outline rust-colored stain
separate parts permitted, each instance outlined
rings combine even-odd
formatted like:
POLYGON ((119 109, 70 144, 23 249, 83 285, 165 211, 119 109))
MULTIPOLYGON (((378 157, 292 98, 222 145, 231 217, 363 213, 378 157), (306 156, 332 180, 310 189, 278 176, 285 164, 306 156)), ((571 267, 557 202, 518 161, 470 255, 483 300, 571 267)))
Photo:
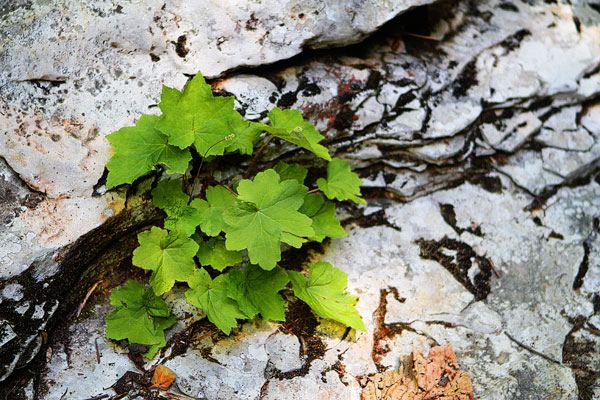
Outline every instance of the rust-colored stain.
POLYGON ((375 327, 373 337, 372 358, 379 372, 384 371, 386 367, 381 364, 382 359, 390 350, 389 346, 387 345, 386 340, 391 339, 408 328, 406 324, 398 323, 387 324, 384 322, 387 311, 387 296, 391 293, 399 302, 403 303, 406 299, 400 297, 396 288, 380 289, 380 300, 378 308, 374 311, 375 327))

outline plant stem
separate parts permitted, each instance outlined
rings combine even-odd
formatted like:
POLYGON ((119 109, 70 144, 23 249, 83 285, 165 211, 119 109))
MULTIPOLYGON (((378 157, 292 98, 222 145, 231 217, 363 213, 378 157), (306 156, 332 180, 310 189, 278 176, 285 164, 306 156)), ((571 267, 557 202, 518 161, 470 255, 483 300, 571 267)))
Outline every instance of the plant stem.
POLYGON ((248 177, 255 166, 256 162, 258 156, 268 143, 272 140, 274 136, 270 135, 268 139, 265 142, 259 149, 254 156, 251 161, 251 163, 247 170, 245 175, 244 176, 245 180, 248 177))
POLYGON ((287 233, 300 239, 301 239, 306 242, 306 241, 310 240, 306 237, 300 236, 288 231, 283 231, 281 232, 287 233))
POLYGON ((188 193, 188 184, 186 176, 187 176, 187 172, 184 172, 183 176, 182 174, 183 191, 184 193, 188 193))
POLYGON ((442 40, 431 36, 429 36, 421 35, 413 33, 405 32, 404 33, 406 34, 414 37, 431 40, 437 41, 441 41, 442 40))
POLYGON ((191 190, 188 194, 192 197, 193 191, 194 189, 205 159, 209 151, 215 146, 220 143, 233 139, 235 136, 235 134, 232 134, 213 144, 208 148, 204 154, 201 159, 201 163, 192 181, 191 190))
POLYGON ((234 195, 236 197, 238 197, 238 194, 237 194, 230 188, 226 185, 222 183, 219 182, 218 185, 224 188, 234 195))
POLYGON ((315 188, 315 189, 310 190, 306 193, 309 194, 319 192, 320 190, 319 188, 315 188))

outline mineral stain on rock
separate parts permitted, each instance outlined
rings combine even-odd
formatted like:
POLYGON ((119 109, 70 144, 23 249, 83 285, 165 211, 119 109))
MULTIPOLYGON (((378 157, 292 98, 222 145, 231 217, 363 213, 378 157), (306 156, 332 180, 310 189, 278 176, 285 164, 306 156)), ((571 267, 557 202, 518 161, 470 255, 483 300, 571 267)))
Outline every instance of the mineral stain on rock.
MULTIPOLYGON (((179 57, 184 58, 186 57, 190 50, 187 46, 187 37, 184 35, 180 35, 182 36, 179 36, 176 43, 175 44, 175 48, 176 52, 179 57)), ((153 57, 153 61, 155 61, 154 59, 153 57)))
POLYGON ((438 241, 421 239, 416 242, 419 246, 421 250, 420 256, 426 259, 436 261, 446 268, 460 283, 474 295, 476 300, 484 300, 490 292, 490 283, 492 272, 492 267, 491 263, 487 258, 477 255, 470 245, 445 237, 438 241), (470 269, 479 267, 478 270, 472 281, 470 277, 471 275, 470 269), (448 255, 448 250, 456 255, 448 255), (477 267, 473 266, 473 259, 477 265, 477 267))
MULTIPOLYGON (((583 202, 575 197, 582 190, 595 190, 596 183, 588 179, 577 187, 564 184, 562 178, 547 183, 541 179, 532 179, 539 188, 518 180, 522 176, 530 177, 549 168, 542 156, 547 147, 532 136, 513 149, 499 150, 489 146, 477 132, 484 122, 495 126, 501 136, 514 134, 507 120, 524 109, 542 122, 546 120, 546 109, 561 109, 565 103, 597 103, 598 56, 596 31, 581 18, 571 16, 571 6, 550 1, 538 3, 485 0, 477 2, 442 1, 430 7, 420 7, 393 22, 393 27, 364 46, 333 51, 327 50, 318 57, 294 60, 285 65, 243 72, 277 76, 270 106, 285 96, 281 105, 301 107, 306 115, 319 123, 322 131, 343 129, 330 135, 333 153, 339 156, 350 155, 361 170, 369 194, 377 204, 391 207, 426 196, 440 226, 430 227, 417 212, 407 219, 398 235, 409 235, 414 225, 426 232, 439 228, 451 233, 463 233, 470 228, 456 222, 457 203, 445 198, 442 189, 457 187, 465 197, 483 192, 464 182, 469 182, 507 201, 537 195, 537 206, 545 212, 559 207, 553 200, 557 193, 567 193, 572 205, 561 208, 569 225, 575 217, 566 216, 572 209, 585 215, 597 212, 594 200, 583 202), (465 137, 464 145, 458 153, 452 153, 449 137, 436 136, 441 131, 445 136, 455 135, 465 137), (435 147, 439 147, 428 160, 410 154, 415 149, 435 147), (487 176, 491 169, 499 169, 512 164, 513 170, 503 170, 501 178, 487 176), (380 115, 373 108, 362 114, 358 113, 365 104, 380 104, 380 115), (524 149, 532 155, 529 159, 515 159, 524 149), (437 212, 439 203, 442 209, 442 217, 454 232, 442 222, 437 212), (339 115, 347 110, 356 117, 342 119, 339 115), (528 57, 520 57, 528 45, 528 57), (438 40, 426 39, 415 35, 431 36, 438 40), (440 118, 434 114, 445 106, 440 118), (461 117, 470 113, 476 117, 465 119, 461 117), (513 74, 514 66, 523 74, 513 74), (393 192, 396 196, 385 196, 386 191, 393 192), (502 65, 512 67, 502 71, 502 65), (357 129, 367 119, 372 119, 357 129)), ((103 46, 120 57, 96 58, 91 66, 76 64, 91 74, 90 78, 56 83, 41 81, 14 81, 19 77, 42 77, 19 65, 23 60, 7 58, 6 64, 21 68, 8 71, 2 99, 11 104, 26 103, 28 113, 37 106, 47 115, 56 114, 56 110, 74 110, 73 115, 87 115, 91 120, 106 118, 98 125, 100 137, 114 128, 108 121, 132 118, 134 114, 147 110, 149 97, 154 99, 161 83, 183 78, 179 72, 162 72, 156 77, 158 64, 144 52, 132 53, 125 51, 134 41, 107 19, 101 21, 124 36, 108 40, 103 46), (121 89, 121 72, 139 63, 140 71, 134 74, 145 83, 138 96, 129 97, 130 86, 121 89), (94 92, 92 103, 87 100, 88 88, 94 92), (132 115, 123 117, 123 108, 132 115), (98 79, 99 74, 114 79, 98 79), (62 91, 69 89, 69 97, 62 91)), ((202 39, 202 20, 188 21, 183 15, 182 27, 175 28, 166 6, 147 18, 158 21, 152 32, 154 41, 164 30, 170 38, 179 38, 172 43, 183 68, 200 68, 214 76, 237 66, 274 62, 274 58, 263 59, 263 54, 274 54, 275 58, 286 58, 299 52, 307 39, 293 40, 283 45, 265 40, 261 31, 266 20, 258 12, 250 19, 252 11, 246 10, 239 30, 251 40, 244 46, 232 29, 223 50, 229 46, 245 50, 246 59, 236 53, 230 58, 212 45, 223 35, 202 39), (196 51, 207 43, 215 49, 212 54, 196 51), (243 29, 247 20, 251 29, 243 29)), ((482 398, 501 398, 512 394, 502 382, 518 383, 519 393, 533 398, 552 387, 570 387, 571 371, 563 365, 552 364, 566 373, 559 381, 542 381, 546 368, 532 369, 528 360, 522 360, 523 367, 511 362, 518 352, 503 353, 501 362, 494 358, 490 352, 477 353, 488 362, 482 363, 470 356, 470 368, 479 372, 475 385, 482 398), (511 363, 511 376, 505 367, 511 363)), ((466 234, 461 241, 445 239, 435 241, 421 239, 418 244, 423 258, 437 261, 447 269, 478 298, 493 299, 493 291, 488 296, 490 276, 485 277, 485 260, 477 257, 486 249, 474 251, 475 243, 486 242, 466 234)), ((566 336, 562 360, 573 368, 581 396, 593 399, 597 380, 598 363, 586 356, 599 354, 589 335, 579 337, 580 331, 566 336)), ((529 224, 531 215, 524 215, 518 228, 522 227, 525 240, 545 229, 544 238, 536 249, 555 249, 559 242, 562 246, 581 245, 570 232, 538 218, 539 224, 529 224)), ((374 291, 374 305, 369 310, 377 309, 372 328, 379 329, 381 339, 376 347, 384 354, 397 343, 386 339, 410 328, 409 326, 384 324, 385 304, 394 293, 389 287, 381 294, 379 285, 374 291)), ((578 276, 572 278, 579 265, 568 265, 566 287, 557 282, 548 283, 549 288, 571 294, 573 287, 582 292, 593 278, 595 253, 584 249, 580 253, 589 253, 586 263, 582 261, 578 276)), ((574 178, 596 176, 593 165, 597 160, 597 134, 594 130, 592 150, 565 152, 561 165, 574 164, 574 178), (590 154, 589 160, 577 157, 590 154)), ((387 218, 383 210, 348 223, 348 229, 375 232, 385 229, 387 218)), ((29 54, 29 39, 44 32, 35 27, 24 26, 22 40, 18 34, 7 46, 7 54, 29 54)), ((314 371, 322 363, 313 361, 306 375, 307 389, 329 384, 322 381, 322 370, 314 371)), ((306 25, 308 36, 316 34, 309 29, 313 17, 320 13, 293 11, 294 23, 301 19, 306 25)), ((445 334, 464 342, 477 342, 477 333, 462 334, 444 325, 445 334)), ((343 361, 326 367, 340 374, 357 367, 347 363, 349 357, 343 361)), ((28 149, 35 146, 35 138, 46 137, 52 146, 59 142, 38 130, 28 138, 28 149)), ((335 252, 348 253, 359 243, 339 241, 334 244, 335 252)), ((312 323, 310 311, 297 318, 292 314, 288 316, 295 324, 312 323)), ((19 1, 1 9, 6 10, 25 4, 22 11, 35 10, 36 4, 19 1)), ((190 349, 174 340, 168 346, 181 356, 190 349)), ((203 347, 201 355, 213 365, 218 353, 203 347)), ((20 197, 9 184, 4 193, 9 202, 20 197)), ((76 376, 79 370, 60 369, 60 364, 54 364, 57 373, 76 376)), ((539 303, 546 310, 561 310, 562 304, 539 303)), ((569 304, 585 306, 584 295, 569 300, 569 304)), ((319 359, 324 353, 316 341, 310 346, 319 359)), ((131 16, 131 3, 117 11, 122 16, 131 16)), ((111 16, 113 5, 105 10, 94 10, 95 15, 111 16)), ((222 373, 209 376, 222 385, 227 371, 222 373)), ((540 272, 524 264, 518 266, 533 276, 540 272)), ((404 257, 404 249, 394 249, 393 260, 404 257)), ((24 313, 32 318, 37 308, 32 303, 24 313)), ((41 65, 53 65, 50 58, 41 53, 41 65)), ((388 243, 374 242, 370 245, 380 252, 388 243)), ((209 332, 207 326, 195 325, 200 336, 209 332)), ((102 183, 88 182, 99 193, 103 193, 102 183)), ((76 10, 70 10, 72 21, 81 22, 76 10)), ((64 174, 71 183, 84 180, 69 174, 64 174)), ((467 204, 475 209, 481 204, 479 198, 467 204)), ((500 236, 486 230, 486 241, 500 236)), ((594 294, 595 314, 600 308, 598 296, 594 294)), ((298 332, 302 340, 318 335, 298 332)), ((80 256, 78 266, 89 265, 89 261, 80 256)), ((303 263, 290 261, 292 268, 301 269, 303 263)), ((68 24, 56 10, 51 16, 68 24)), ((7 204, 8 216, 16 215, 14 208, 7 204)), ((262 368, 256 377, 262 385, 264 378, 262 368)), ((61 134, 61 143, 76 137, 61 134)), ((327 42, 326 34, 318 32, 322 44, 327 42)), ((419 233, 413 238, 430 238, 427 233, 419 233)), ((536 259, 524 249, 523 256, 531 260, 536 259)), ((497 227, 498 232, 510 236, 510 231, 497 227)), ((259 92, 251 88, 246 91, 251 97, 259 92)), ((347 354, 364 344, 354 343, 347 354)), ((243 371, 236 376, 246 378, 251 374, 243 371)), ((65 223, 60 228, 73 228, 74 223, 65 223)), ((304 257, 307 255, 289 252, 290 256, 304 257)), ((581 120, 573 122, 578 129, 582 127, 581 120)), ((82 48, 95 48, 91 41, 82 48)), ((18 304, 16 309, 25 310, 25 304, 18 304)), ((286 34, 293 35, 293 30, 285 27, 286 34)), ((37 40, 45 46, 54 42, 37 40)), ((42 187, 29 178, 32 186, 42 187)), ((300 373, 289 380, 303 378, 300 373)), ((65 266, 67 275, 73 265, 65 266)), ((67 37, 71 44, 78 38, 67 37)), ((74 75, 73 70, 67 70, 69 77, 74 75)), ((76 291, 89 286, 83 283, 76 291)), ((255 113, 264 117, 262 109, 255 113)), ((361 303, 369 297, 361 295, 361 303)), ((65 277, 63 270, 56 277, 65 277)), ((274 384, 283 382, 274 377, 274 384)), ((46 317, 50 310, 42 309, 46 317)), ((214 338, 217 349, 220 340, 214 338)), ((42 270, 36 263, 32 268, 42 270)), ((519 125, 517 131, 526 127, 519 125)))
POLYGON ((598 338, 600 332, 595 332, 596 340, 588 339, 576 334, 579 329, 574 329, 565 339, 563 346, 563 362, 571 367, 574 372, 581 400, 595 400, 595 389, 600 383, 600 362, 594 359, 593 355, 597 350, 600 341, 598 338))
POLYGON ((405 330, 413 330, 408 324, 402 323, 385 323, 385 317, 387 313, 387 307, 388 303, 387 296, 391 293, 398 302, 402 303, 407 300, 399 296, 397 288, 388 288, 386 289, 380 289, 379 304, 373 315, 375 318, 375 328, 373 332, 373 342, 371 354, 372 359, 376 366, 378 371, 381 372, 387 368, 382 363, 382 358, 392 350, 386 342, 392 339, 397 335, 401 334, 405 330))
POLYGON ((267 379, 290 379, 297 376, 304 376, 308 374, 312 362, 323 357, 326 348, 325 344, 317 334, 317 328, 319 323, 308 305, 301 301, 297 300, 289 303, 286 312, 286 321, 282 323, 281 329, 284 332, 293 334, 297 336, 301 344, 300 348, 301 356, 304 360, 303 365, 297 369, 285 372, 280 371, 274 368, 266 368, 265 373, 267 379))

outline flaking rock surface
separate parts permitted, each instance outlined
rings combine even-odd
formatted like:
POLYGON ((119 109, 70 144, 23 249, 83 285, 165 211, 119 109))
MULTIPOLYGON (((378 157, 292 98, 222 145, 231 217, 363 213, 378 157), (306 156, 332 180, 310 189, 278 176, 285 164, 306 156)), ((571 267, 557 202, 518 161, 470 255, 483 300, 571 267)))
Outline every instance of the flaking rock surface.
MULTIPOLYGON (((594 399, 600 397, 600 263, 600 190, 598 164, 600 150, 600 14, 585 1, 567 5, 546 2, 485 0, 460 2, 446 1, 418 8, 394 20, 362 44, 308 55, 288 63, 231 74, 213 81, 214 88, 235 94, 246 117, 260 120, 273 105, 299 109, 325 134, 328 147, 338 156, 349 160, 364 180, 368 207, 339 209, 349 236, 331 241, 320 257, 349 274, 349 291, 360 298, 357 306, 368 332, 345 332, 343 327, 317 319, 300 303, 289 304, 288 323, 279 325, 254 320, 241 325, 229 338, 214 334, 201 315, 191 315, 178 291, 167 298, 182 320, 170 335, 169 345, 157 359, 176 372, 179 390, 189 396, 211 399, 316 399, 358 399, 373 374, 395 366, 415 348, 425 352, 433 345, 451 343, 461 367, 471 377, 477 399, 594 399)), ((0 318, 11 322, 19 319, 6 309, 22 310, 28 320, 55 312, 56 302, 33 303, 27 296, 27 283, 43 284, 62 269, 61 254, 94 226, 108 246, 120 237, 106 233, 118 227, 126 238, 157 217, 144 201, 144 183, 134 193, 94 190, 107 158, 103 135, 131 121, 156 103, 160 83, 181 87, 187 78, 180 72, 215 75, 233 66, 218 67, 199 59, 183 67, 162 65, 173 44, 153 65, 155 77, 144 83, 118 63, 119 77, 100 71, 97 89, 87 77, 83 82, 94 94, 85 116, 69 114, 67 106, 54 106, 44 111, 24 109, 30 89, 50 103, 62 98, 62 76, 49 76, 19 83, 32 88, 18 91, 15 81, 8 84, 20 114, 4 110, 4 118, 20 128, 18 119, 28 119, 21 136, 44 149, 33 118, 42 118, 41 127, 85 144, 85 151, 71 152, 78 161, 75 170, 56 162, 65 177, 39 195, 36 184, 7 156, 0 182, 9 200, 2 203, 2 218, 7 220, 0 255, 11 260, 4 269, 0 318), (106 105, 107 92, 123 93, 120 84, 131 88, 132 97, 116 96, 112 105, 106 105), (39 223, 63 211, 69 222, 39 223), (64 224, 81 227, 82 231, 60 229, 64 224)), ((17 337, 10 322, 2 324, 2 348, 18 342, 30 349, 16 365, 43 347, 47 363, 45 373, 29 375, 16 388, 24 398, 84 398, 113 393, 107 388, 134 366, 119 348, 105 339, 103 318, 111 309, 100 293, 85 318, 73 319, 44 345, 36 332, 45 328, 38 323, 30 339, 17 337)), ((261 161, 268 166, 274 159, 309 161, 297 148, 272 142, 261 161)), ((100 269, 101 261, 86 261, 81 268, 100 269)), ((124 248, 118 260, 125 260, 130 249, 124 248)), ((14 11, 3 17, 8 21, 19 14, 14 11)), ((191 49, 191 40, 178 48, 191 49)))
POLYGON ((233 2, 91 1, 54 0, 46 2, 0 1, 0 215, 0 291, 3 295, 0 313, 0 382, 17 366, 25 366, 39 349, 44 331, 66 294, 70 293, 86 267, 119 241, 117 230, 123 234, 144 224, 151 213, 145 202, 127 208, 125 193, 116 191, 104 195, 102 178, 111 151, 105 135, 131 124, 143 113, 155 113, 162 85, 181 87, 189 75, 201 70, 205 76, 215 76, 233 68, 266 64, 295 56, 305 48, 321 48, 357 42, 397 15, 432 0, 388 1, 283 1, 233 2), (103 226, 111 216, 115 221, 103 226))

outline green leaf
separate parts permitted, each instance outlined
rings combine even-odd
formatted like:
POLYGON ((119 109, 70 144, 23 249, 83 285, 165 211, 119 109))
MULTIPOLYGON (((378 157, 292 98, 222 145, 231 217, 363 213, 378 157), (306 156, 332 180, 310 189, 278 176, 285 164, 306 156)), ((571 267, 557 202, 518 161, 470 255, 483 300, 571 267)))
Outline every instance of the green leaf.
POLYGON ((199 208, 201 200, 196 199, 188 206, 189 196, 182 191, 182 179, 175 179, 173 180, 164 180, 159 183, 156 188, 152 190, 153 201, 154 205, 166 211, 167 217, 164 222, 164 227, 169 230, 179 230, 185 232, 188 237, 193 234, 200 223, 202 219, 199 208))
POLYGON ((250 265, 244 270, 234 270, 229 273, 229 277, 228 296, 234 299, 238 302, 240 308, 250 319, 260 312, 264 319, 279 321, 285 321, 284 299, 277 293, 286 286, 290 279, 282 269, 276 268, 270 271, 266 271, 257 266, 250 265))
POLYGON ((186 293, 186 298, 188 303, 200 308, 205 311, 209 320, 217 326, 220 330, 229 335, 232 328, 236 327, 237 323, 236 319, 245 319, 246 315, 239 309, 237 302, 227 296, 228 288, 228 274, 222 274, 212 280, 207 272, 203 269, 196 269, 193 274, 189 277, 188 282, 190 288, 186 293))
POLYGON ((334 203, 326 202, 322 194, 317 193, 313 193, 307 195, 303 204, 299 211, 312 219, 312 227, 315 232, 316 233, 308 239, 320 242, 326 237, 335 238, 343 237, 347 235, 345 231, 342 227, 336 216, 336 208, 334 203))
POLYGON ((206 194, 206 200, 197 199, 193 202, 197 202, 195 206, 199 211, 201 219, 200 224, 201 231, 210 236, 218 236, 222 230, 223 232, 227 226, 223 219, 223 213, 228 209, 232 207, 239 202, 233 194, 226 189, 220 186, 207 187, 206 194))
POLYGON ((132 262, 136 266, 153 271, 150 282, 156 295, 160 295, 170 290, 176 281, 184 281, 194 272, 195 264, 193 258, 196 254, 198 250, 198 245, 184 233, 180 231, 175 231, 169 232, 157 227, 153 227, 150 231, 141 232, 138 236, 140 246, 134 250, 132 262))
POLYGON ((356 173, 352 172, 348 163, 335 157, 328 165, 327 170, 327 179, 321 178, 317 179, 317 185, 325 194, 330 199, 336 199, 340 201, 347 200, 351 200, 356 203, 367 204, 365 200, 359 197, 361 195, 360 188, 362 181, 356 173))
POLYGON ((242 154, 251 155, 254 150, 254 144, 258 139, 267 126, 265 124, 252 122, 244 120, 242 116, 237 111, 228 122, 230 129, 236 136, 229 141, 230 145, 225 149, 229 152, 237 150, 242 154))
POLYGON ((226 210, 223 214, 223 220, 228 225, 225 229, 227 249, 232 250, 248 249, 248 254, 251 262, 258 265, 267 270, 273 269, 281 257, 280 240, 299 248, 304 241, 303 237, 309 237, 315 234, 311 227, 312 221, 305 215, 297 211, 303 203, 308 189, 294 180, 279 182, 279 177, 275 171, 271 169, 257 174, 254 180, 241 180, 238 186, 238 198, 241 202, 226 210))
POLYGON ((282 110, 276 107, 269 111, 268 116, 272 126, 266 126, 265 130, 275 136, 300 146, 312 152, 316 155, 326 160, 331 160, 328 149, 318 143, 325 138, 316 129, 313 125, 304 121, 301 113, 297 110, 282 110))
MULTIPOLYGON (((110 303, 115 308, 105 319, 106 325, 106 337, 115 340, 127 339, 131 343, 136 343, 155 346, 156 350, 165 345, 164 331, 176 323, 176 317, 169 311, 166 303, 149 289, 147 290, 138 282, 130 280, 122 287, 113 289, 110 298, 110 303)), ((147 354, 150 359, 154 354, 147 354)))
POLYGON ((115 151, 107 165, 108 173, 106 187, 110 188, 125 183, 131 183, 139 177, 154 169, 157 164, 163 164, 167 166, 167 173, 185 173, 191 158, 190 150, 182 150, 174 146, 167 144, 167 137, 154 127, 160 117, 152 115, 142 115, 134 127, 126 127, 106 136, 115 151))
POLYGON ((308 281, 302 273, 293 271, 287 271, 288 275, 293 283, 293 289, 296 296, 300 299, 308 304, 315 313, 321 317, 335 320, 355 329, 366 331, 364 324, 354 306, 357 300, 356 297, 344 292, 347 285, 347 274, 328 263, 319 261, 313 264, 309 271, 308 281))
POLYGON ((297 180, 299 184, 303 184, 308 172, 308 170, 296 163, 292 164, 288 164, 282 161, 281 161, 275 165, 273 169, 279 174, 281 182, 292 179, 297 180))
POLYGON ((232 150, 238 150, 243 154, 252 154, 253 142, 257 140, 263 130, 264 125, 245 121, 238 112, 234 110, 234 97, 214 97, 210 86, 205 81, 199 72, 193 79, 186 84, 183 93, 175 89, 164 87, 159 106, 163 113, 155 127, 168 136, 168 143, 183 149, 193 144, 198 152, 203 158, 212 155, 223 155, 226 148, 232 150))
POLYGON ((202 266, 206 266, 209 265, 221 272, 225 267, 232 266, 242 261, 242 257, 240 251, 230 251, 225 248, 225 239, 220 237, 212 238, 205 242, 199 235, 192 236, 199 246, 197 256, 202 266))
MULTIPOLYGON (((177 318, 175 314, 171 314, 169 318, 155 318, 155 327, 158 329, 166 330, 177 322, 177 318)), ((152 359, 160 349, 166 345, 165 339, 163 334, 162 340, 159 344, 151 345, 147 352, 142 354, 145 358, 152 359)))

